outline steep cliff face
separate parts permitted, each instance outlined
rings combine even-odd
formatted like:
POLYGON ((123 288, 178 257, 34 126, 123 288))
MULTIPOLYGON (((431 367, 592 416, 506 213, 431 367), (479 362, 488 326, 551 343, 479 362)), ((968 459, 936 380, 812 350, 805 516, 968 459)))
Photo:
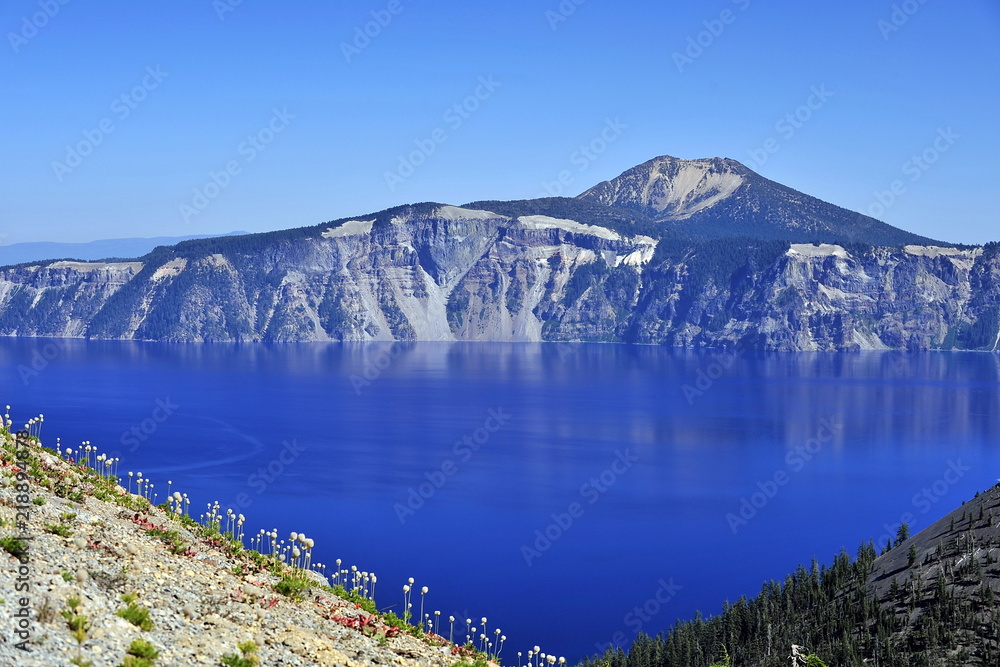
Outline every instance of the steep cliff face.
POLYGON ((98 263, 61 261, 45 264, 24 265, 0 269, 0 303, 2 307, 2 332, 7 335, 37 335, 77 337, 86 335, 90 323, 112 295, 133 279, 143 266, 142 262, 98 263))
POLYGON ((739 346, 783 350, 962 349, 997 350, 1000 337, 1000 261, 996 247, 965 249, 929 246, 906 246, 902 249, 868 247, 852 250, 833 244, 791 244, 769 264, 754 266, 754 256, 736 271, 691 280, 692 268, 697 268, 697 255, 656 267, 649 275, 657 288, 636 319, 636 341, 688 346, 739 346))
POLYGON ((568 311, 582 323, 573 326, 587 337, 614 338, 614 323, 628 314, 604 303, 602 320, 590 325, 592 306, 578 304, 582 277, 613 278, 627 287, 626 305, 635 301, 640 275, 653 256, 658 241, 643 236, 625 237, 610 229, 544 216, 508 217, 485 211, 439 206, 431 210, 405 209, 384 220, 352 220, 296 238, 241 244, 238 239, 221 252, 199 252, 183 245, 155 252, 138 262, 127 264, 80 263, 8 268, 0 274, 0 334, 28 336, 85 336, 99 338, 189 341, 318 340, 541 340, 547 320, 568 311))
POLYGON ((735 239, 705 242, 653 238, 550 215, 503 215, 483 210, 424 204, 283 235, 240 237, 162 248, 134 263, 56 263, 0 269, 0 334, 184 341, 465 340, 522 341, 555 340, 622 341, 683 346, 740 346, 786 350, 914 349, 951 348, 994 350, 1000 349, 1000 254, 995 246, 967 249, 915 245, 893 248, 735 239))
POLYGON ((776 184, 730 159, 682 160, 664 156, 638 166, 573 198, 478 202, 460 207, 430 203, 398 207, 356 219, 282 232, 192 240, 157 249, 133 262, 51 262, 0 268, 0 335, 189 341, 367 341, 371 340, 618 341, 681 346, 740 346, 775 350, 944 349, 1000 350, 1000 253, 995 243, 981 248, 948 247, 776 184))

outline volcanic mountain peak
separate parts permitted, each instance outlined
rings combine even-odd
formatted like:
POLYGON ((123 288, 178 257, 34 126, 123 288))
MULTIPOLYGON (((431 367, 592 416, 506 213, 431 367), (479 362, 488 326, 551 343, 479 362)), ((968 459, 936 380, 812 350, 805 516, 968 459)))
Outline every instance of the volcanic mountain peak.
POLYGON ((668 156, 660 156, 632 168, 613 180, 600 183, 582 194, 581 198, 593 200, 606 205, 648 209, 660 219, 684 219, 704 209, 710 208, 733 194, 746 180, 747 169, 734 159, 714 158, 686 160, 668 156))
POLYGON ((578 199, 619 209, 633 211, 665 225, 676 233, 697 238, 721 238, 746 237, 803 242, 869 243, 875 245, 901 246, 905 244, 940 245, 932 240, 891 226, 873 218, 815 198, 764 177, 735 160, 726 158, 685 159, 662 155, 630 169, 613 179, 600 183, 579 195, 578 199))

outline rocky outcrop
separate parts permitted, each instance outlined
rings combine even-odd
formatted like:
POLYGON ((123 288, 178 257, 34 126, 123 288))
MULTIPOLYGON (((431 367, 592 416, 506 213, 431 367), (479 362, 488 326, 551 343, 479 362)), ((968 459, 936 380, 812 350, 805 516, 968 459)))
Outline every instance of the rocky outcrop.
POLYGON ((18 266, 0 269, 0 302, 3 306, 4 328, 11 333, 23 332, 28 335, 78 337, 87 335, 90 323, 111 297, 134 278, 143 268, 142 262, 100 263, 57 261, 57 262, 18 266))
POLYGON ((233 237, 162 248, 133 263, 57 262, 0 269, 0 334, 185 341, 364 341, 368 340, 619 341, 680 346, 745 346, 781 350, 913 349, 946 348, 997 350, 1000 333, 1000 264, 996 247, 968 248, 911 245, 899 248, 743 240, 699 242, 624 233, 608 227, 549 215, 500 215, 489 211, 439 206, 402 208, 386 214, 303 230, 296 236, 233 237))
MULTIPOLYGON (((60 264, 11 267, 0 272, 0 332, 6 335, 197 341, 287 340, 542 340, 545 323, 569 310, 568 318, 586 321, 594 308, 577 304, 586 286, 578 284, 584 274, 605 278, 615 276, 627 289, 625 308, 636 301, 640 274, 653 258, 657 241, 642 235, 627 237, 607 228, 544 216, 507 217, 483 211, 441 206, 429 211, 403 210, 376 224, 376 220, 352 220, 327 228, 319 228, 292 241, 263 241, 241 246, 238 236, 220 252, 202 252, 182 244, 130 264, 77 263, 72 273, 60 264)), ((614 335, 612 326, 601 322, 594 328, 610 339, 614 335)), ((619 317, 612 306, 603 307, 608 318, 619 317)))
POLYGON ((0 268, 0 335, 186 341, 373 341, 377 340, 594 341, 785 350, 1000 349, 1000 264, 997 245, 958 248, 929 240, 770 182, 732 159, 682 160, 665 156, 644 163, 574 199, 554 198, 515 202, 480 202, 462 207, 430 203, 399 207, 367 216, 282 232, 192 240, 157 249, 133 262, 45 262, 0 268))
POLYGON ((658 267, 656 279, 664 282, 661 294, 638 315, 637 340, 680 345, 730 346, 740 344, 763 349, 792 350, 959 349, 997 350, 1000 336, 1000 265, 996 247, 965 249, 910 245, 902 249, 870 248, 853 252, 834 244, 790 244, 787 251, 763 268, 709 278, 695 294, 685 287, 685 276, 696 259, 658 267))

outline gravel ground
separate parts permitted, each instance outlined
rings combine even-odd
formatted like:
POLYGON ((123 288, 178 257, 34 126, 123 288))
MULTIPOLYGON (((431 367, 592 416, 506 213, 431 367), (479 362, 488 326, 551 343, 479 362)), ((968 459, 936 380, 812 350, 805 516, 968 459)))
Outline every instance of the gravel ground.
POLYGON ((199 536, 156 507, 140 513, 110 501, 134 500, 122 487, 105 487, 111 499, 99 500, 75 466, 34 446, 32 450, 41 479, 28 478, 29 514, 25 532, 18 529, 18 478, 11 444, 7 445, 0 470, 0 536, 29 535, 26 576, 21 577, 19 559, 0 549, 0 666, 46 667, 70 665, 79 648, 62 613, 71 597, 80 598, 80 613, 89 619, 89 631, 78 652, 95 667, 120 666, 132 641, 141 637, 160 651, 155 666, 219 665, 223 654, 239 654, 238 643, 255 641, 260 666, 344 665, 452 665, 458 660, 444 640, 431 636, 422 639, 406 634, 380 639, 344 625, 365 612, 320 586, 326 579, 311 572, 317 583, 295 601, 274 591, 278 576, 249 565, 245 556, 231 555, 219 544, 199 536), (137 594, 135 605, 148 610, 153 628, 142 630, 115 613, 126 606, 122 594, 137 594), (189 548, 187 553, 174 553, 163 540, 148 532, 155 525, 176 531, 189 548), (17 648, 18 615, 23 601, 30 610, 28 652, 17 648), (46 526, 65 525, 69 535, 54 534, 46 526), (72 500, 75 489, 84 493, 72 500))

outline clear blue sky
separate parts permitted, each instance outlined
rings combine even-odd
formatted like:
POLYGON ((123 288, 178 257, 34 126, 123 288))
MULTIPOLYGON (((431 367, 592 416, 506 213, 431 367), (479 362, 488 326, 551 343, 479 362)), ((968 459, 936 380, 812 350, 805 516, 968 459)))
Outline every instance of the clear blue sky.
POLYGON ((1000 151, 1000 5, 994 0, 908 0, 893 20, 893 1, 851 0, 836 3, 748 0, 686 2, 586 0, 560 15, 560 0, 523 0, 515 3, 417 2, 412 0, 320 1, 194 0, 172 3, 95 3, 78 0, 8 0, 0 10, 4 145, 0 176, 0 243, 256 231, 302 226, 418 201, 462 202, 535 197, 564 170, 571 171, 570 195, 657 155, 736 158, 769 178, 851 209, 866 211, 898 180, 896 198, 879 216, 890 223, 929 236, 970 243, 999 240, 996 157, 1000 151), (385 177, 421 141, 435 148, 411 174, 390 187, 385 177), (392 18, 364 48, 343 53, 375 11, 392 18), (229 164, 236 173, 202 202, 194 195, 229 164), (576 152, 602 135, 615 139, 589 158, 576 152), (700 38, 705 47, 679 66, 675 56, 700 38), (823 87, 834 95, 803 110, 814 87, 823 87), (752 162, 770 138, 773 152, 763 164, 752 162), (925 151, 936 161, 923 167, 907 161, 925 151), (808 121, 775 125, 796 109, 808 121), (478 92, 482 100, 468 99, 469 112, 447 111, 478 92), (81 145, 86 156, 67 158, 67 146, 81 145), (607 118, 620 126, 605 132, 607 118))

